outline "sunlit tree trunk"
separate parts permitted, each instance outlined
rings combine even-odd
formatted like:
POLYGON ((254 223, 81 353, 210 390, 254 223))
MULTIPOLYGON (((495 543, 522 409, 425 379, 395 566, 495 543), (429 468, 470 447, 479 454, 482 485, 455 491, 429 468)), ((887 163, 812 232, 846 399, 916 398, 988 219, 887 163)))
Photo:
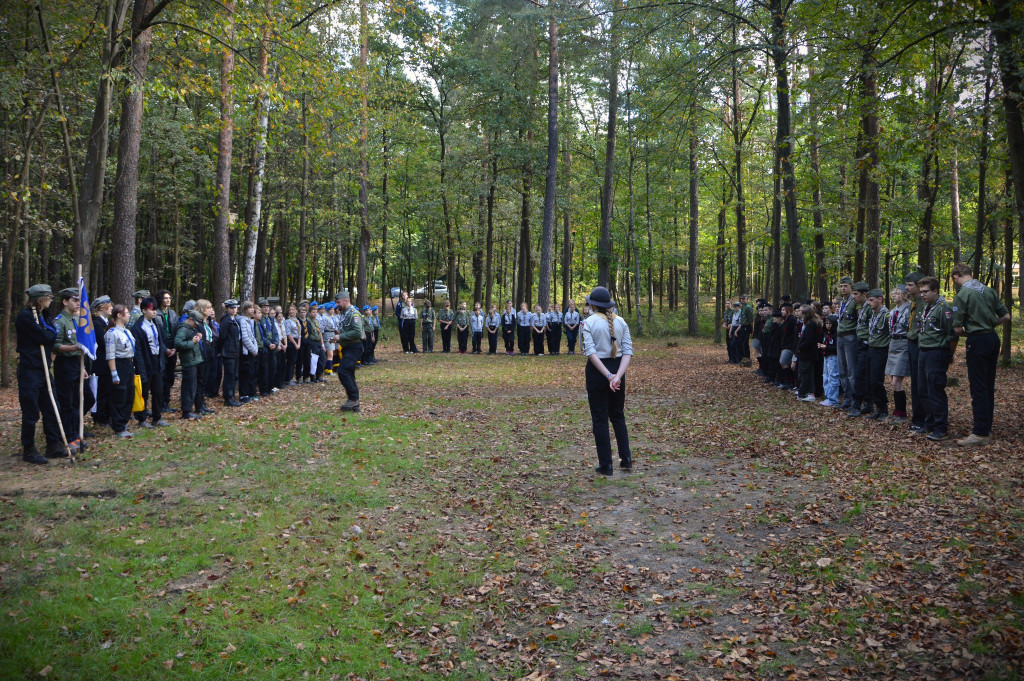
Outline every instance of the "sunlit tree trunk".
MULTIPOLYGON (((214 276, 213 287, 214 305, 220 305, 231 296, 230 227, 230 196, 231 170, 233 154, 233 88, 234 54, 232 50, 225 47, 222 52, 220 88, 220 130, 215 181, 217 189, 217 207, 214 226, 214 276)), ((226 0, 223 6, 228 15, 227 37, 229 44, 234 41, 236 0, 226 0)))

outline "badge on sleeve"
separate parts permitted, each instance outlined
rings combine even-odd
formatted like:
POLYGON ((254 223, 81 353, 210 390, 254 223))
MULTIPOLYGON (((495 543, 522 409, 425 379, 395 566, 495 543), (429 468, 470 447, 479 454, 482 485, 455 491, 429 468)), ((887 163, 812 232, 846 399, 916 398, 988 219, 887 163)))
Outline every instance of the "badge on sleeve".
POLYGON ((949 319, 951 318, 952 314, 952 310, 946 310, 945 313, 946 318, 949 319))

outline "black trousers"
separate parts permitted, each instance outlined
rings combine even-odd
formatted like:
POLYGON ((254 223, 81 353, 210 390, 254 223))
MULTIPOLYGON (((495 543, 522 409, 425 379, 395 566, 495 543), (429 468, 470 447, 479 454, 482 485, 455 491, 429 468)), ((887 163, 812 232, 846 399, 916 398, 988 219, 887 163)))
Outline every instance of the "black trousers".
POLYGON ((408 340, 405 329, 405 324, 403 319, 398 318, 397 322, 399 335, 402 346, 403 352, 409 352, 410 350, 408 346, 408 340))
POLYGON ((575 353, 576 344, 578 335, 579 328, 577 325, 576 329, 568 329, 567 327, 565 332, 567 343, 568 348, 568 352, 575 353))
MULTIPOLYGON (((306 344, 309 346, 310 357, 315 354, 318 358, 316 371, 311 373, 307 372, 309 374, 309 378, 322 378, 323 375, 326 368, 326 354, 323 345, 317 341, 310 341, 306 344)), ((311 362, 308 368, 311 367, 311 362)))
POLYGON ((163 386, 163 371, 155 370, 152 374, 148 376, 149 381, 142 381, 142 394, 144 402, 149 397, 149 408, 134 413, 135 418, 140 424, 144 422, 148 419, 153 423, 161 419, 162 409, 164 405, 163 398, 164 391, 163 386))
POLYGON ((55 447, 62 444, 62 435, 58 426, 56 414, 50 399, 42 369, 29 369, 19 362, 17 373, 19 401, 22 413, 21 434, 21 445, 26 452, 34 447, 36 425, 42 416, 44 432, 48 447, 55 447))
POLYGON ((110 399, 110 405, 111 425, 114 432, 119 433, 125 431, 131 415, 131 409, 134 398, 135 388, 134 382, 135 370, 133 359, 116 359, 115 364, 120 382, 118 385, 112 385, 110 399))
MULTIPOLYGON (((604 377, 588 360, 585 371, 585 380, 599 465, 603 467, 612 467, 612 462, 609 420, 614 430, 620 461, 632 460, 627 428, 624 416, 626 382, 624 378, 617 392, 610 389, 608 378, 604 377)), ((609 372, 617 372, 621 359, 602 359, 609 372)))
POLYGON ((735 339, 737 350, 738 360, 750 357, 750 352, 749 339, 751 331, 751 327, 746 325, 739 327, 735 339))
POLYGON ((733 332, 736 327, 729 327, 729 331, 727 334, 727 350, 728 358, 730 363, 739 363, 741 355, 739 350, 738 339, 733 333, 733 332))
POLYGON ((183 418, 194 411, 197 398, 200 394, 198 391, 198 370, 202 368, 202 364, 189 367, 182 367, 182 376, 180 388, 181 412, 183 418))
POLYGON ((452 326, 450 324, 447 328, 442 325, 441 329, 442 347, 442 353, 450 353, 451 347, 452 326))
POLYGON ((341 361, 339 367, 338 374, 341 384, 345 390, 347 398, 355 401, 359 401, 359 392, 355 377, 356 367, 362 356, 363 349, 361 343, 354 343, 341 349, 341 361))
POLYGON ((412 319, 404 319, 400 321, 403 340, 403 350, 415 353, 418 351, 415 341, 416 320, 412 319))
POLYGON ((222 357, 223 377, 223 396, 225 401, 236 399, 236 390, 238 386, 239 357, 222 357))
POLYGON ((919 346, 916 341, 908 342, 909 370, 909 375, 911 379, 910 393, 911 403, 911 421, 912 425, 923 427, 925 426, 925 409, 920 394, 919 365, 919 346))
POLYGON ((296 366, 300 353, 300 349, 295 347, 289 341, 285 355, 285 365, 284 378, 286 382, 289 381, 295 380, 296 376, 296 366))
POLYGON ((997 362, 999 357, 1000 343, 998 335, 994 332, 969 336, 966 340, 966 363, 970 389, 973 418, 973 434, 984 437, 991 435, 994 413, 994 398, 997 362))
POLYGON ((944 434, 948 432, 948 397, 946 392, 947 378, 947 372, 951 357, 948 347, 934 349, 920 348, 918 366, 918 378, 920 382, 920 396, 924 410, 924 425, 928 432, 936 432, 944 434))
POLYGON ((469 335, 469 331, 468 327, 465 329, 458 329, 457 332, 458 347, 460 353, 465 353, 467 349, 468 339, 469 335))
POLYGON ((530 349, 531 327, 529 326, 517 326, 518 343, 518 347, 520 354, 528 354, 530 349))
POLYGON ((272 382, 276 372, 275 359, 276 361, 277 351, 265 350, 261 350, 259 355, 260 377, 259 386, 261 395, 269 394, 274 386, 272 382))
POLYGON ((888 411, 888 395, 885 385, 885 367, 888 356, 888 346, 884 347, 869 347, 869 363, 867 400, 876 406, 879 411, 888 411))
POLYGON ((165 357, 165 364, 162 376, 162 383, 161 406, 163 407, 170 404, 170 393, 175 381, 175 368, 177 364, 177 353, 169 357, 165 357))
POLYGON ((509 326, 502 326, 502 335, 506 352, 510 353, 515 351, 515 327, 509 326))
POLYGON ((803 397, 809 394, 815 395, 815 385, 814 376, 816 368, 816 363, 812 358, 805 359, 798 359, 797 367, 798 387, 798 396, 803 397))
POLYGON ((217 356, 209 343, 203 343, 202 348, 203 362, 196 366, 197 382, 197 399, 204 407, 206 397, 212 397, 217 395, 219 387, 218 376, 221 370, 220 357, 217 356))
POLYGON ((497 348, 498 332, 497 330, 493 331, 488 330, 488 340, 489 354, 496 354, 497 348))
POLYGON ((372 339, 370 347, 370 360, 376 363, 375 353, 375 349, 379 340, 380 332, 380 328, 375 328, 372 334, 372 339))
POLYGON ((560 353, 562 331, 560 323, 549 327, 547 334, 547 339, 548 351, 553 354, 557 354, 560 353))
POLYGON ((544 344, 545 336, 544 332, 538 332, 531 329, 531 332, 533 340, 533 353, 536 355, 542 355, 544 352, 544 344))
POLYGON ((422 342, 423 352, 433 353, 434 330, 432 326, 428 325, 423 325, 421 328, 422 342))
POLYGON ((109 396, 111 384, 109 369, 105 359, 101 360, 97 360, 94 364, 94 371, 97 378, 96 405, 96 410, 93 416, 93 422, 98 425, 109 425, 109 396))
POLYGON ((79 426, 79 383, 78 378, 81 372, 81 361, 79 357, 70 357, 59 355, 53 361, 53 388, 65 435, 69 442, 78 438, 79 426))
POLYGON ((238 389, 240 398, 250 397, 256 394, 255 383, 255 355, 242 355, 239 359, 239 382, 238 389))
POLYGON ((279 388, 283 388, 288 379, 287 370, 287 348, 283 349, 278 349, 275 354, 274 367, 273 385, 279 388))
POLYGON ((869 400, 870 394, 868 387, 870 361, 869 356, 868 345, 858 339, 856 348, 855 377, 853 391, 853 400, 855 405, 858 405, 869 400))
POLYGON ((472 351, 477 354, 481 353, 482 349, 482 331, 473 331, 472 334, 472 351))

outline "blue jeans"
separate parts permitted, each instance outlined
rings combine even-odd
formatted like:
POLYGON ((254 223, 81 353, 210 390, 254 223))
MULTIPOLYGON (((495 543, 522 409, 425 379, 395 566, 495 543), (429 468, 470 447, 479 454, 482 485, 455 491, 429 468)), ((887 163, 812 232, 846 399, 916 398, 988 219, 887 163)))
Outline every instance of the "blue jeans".
POLYGON ((823 380, 825 399, 833 403, 838 403, 840 382, 838 368, 838 355, 828 355, 824 357, 823 380))
POLYGON ((844 336, 837 338, 837 354, 838 378, 844 397, 844 404, 852 404, 855 386, 856 360, 857 349, 859 341, 855 334, 844 336))

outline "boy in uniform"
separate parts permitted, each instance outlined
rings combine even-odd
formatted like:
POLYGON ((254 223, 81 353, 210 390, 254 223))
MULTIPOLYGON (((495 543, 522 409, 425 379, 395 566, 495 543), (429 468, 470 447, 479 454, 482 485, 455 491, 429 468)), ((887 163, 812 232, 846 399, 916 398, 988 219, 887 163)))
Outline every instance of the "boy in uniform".
POLYGON ((952 361, 958 340, 953 327, 953 309, 939 293, 939 281, 933 277, 923 277, 918 283, 924 309, 921 313, 918 334, 920 395, 926 410, 925 424, 928 440, 943 441, 948 438, 948 401, 946 390, 948 367, 952 361))
POLYGON ((355 369, 362 355, 364 332, 361 316, 355 307, 351 305, 348 290, 342 290, 336 294, 335 300, 341 313, 338 342, 342 355, 338 373, 339 379, 346 392, 347 400, 341 407, 342 411, 359 411, 359 391, 355 376, 355 369))
POLYGON ((444 304, 444 308, 438 312, 437 317, 438 322, 440 322, 442 342, 442 353, 450 353, 452 328, 456 314, 451 309, 451 304, 450 300, 446 300, 444 304))
POLYGON ((869 335, 868 330, 871 314, 871 309, 866 303, 866 295, 870 288, 866 282, 858 282, 852 286, 852 294, 857 306, 857 313, 855 331, 856 341, 854 362, 851 376, 852 402, 848 415, 854 418, 872 412, 870 405, 864 404, 867 400, 869 359, 868 343, 869 335))
POLYGON ((433 348, 434 332, 436 325, 437 314, 432 307, 431 301, 429 299, 424 302, 424 310, 421 315, 421 331, 423 350, 426 353, 433 353, 433 348))
POLYGON ((61 415, 66 438, 73 454, 77 453, 82 444, 78 437, 79 427, 79 379, 84 370, 82 364, 82 352, 77 343, 76 333, 80 299, 79 288, 69 287, 60 291, 62 310, 54 322, 57 333, 53 346, 55 357, 53 365, 54 391, 58 409, 61 415))
POLYGON ((868 324, 868 356, 869 362, 867 399, 869 407, 872 403, 876 409, 867 418, 880 421, 888 416, 888 402, 885 384, 885 369, 888 358, 890 338, 889 312, 884 303, 884 292, 880 289, 873 289, 868 292, 867 303, 871 310, 871 318, 868 324))
POLYGON ((919 354, 918 333, 920 322, 919 317, 924 307, 921 301, 917 283, 925 276, 918 272, 912 272, 906 276, 905 281, 907 289, 907 295, 910 302, 909 317, 909 327, 907 333, 908 346, 909 374, 911 381, 911 422, 909 429, 913 432, 925 432, 925 410, 919 393, 920 385, 918 378, 919 362, 919 354))

